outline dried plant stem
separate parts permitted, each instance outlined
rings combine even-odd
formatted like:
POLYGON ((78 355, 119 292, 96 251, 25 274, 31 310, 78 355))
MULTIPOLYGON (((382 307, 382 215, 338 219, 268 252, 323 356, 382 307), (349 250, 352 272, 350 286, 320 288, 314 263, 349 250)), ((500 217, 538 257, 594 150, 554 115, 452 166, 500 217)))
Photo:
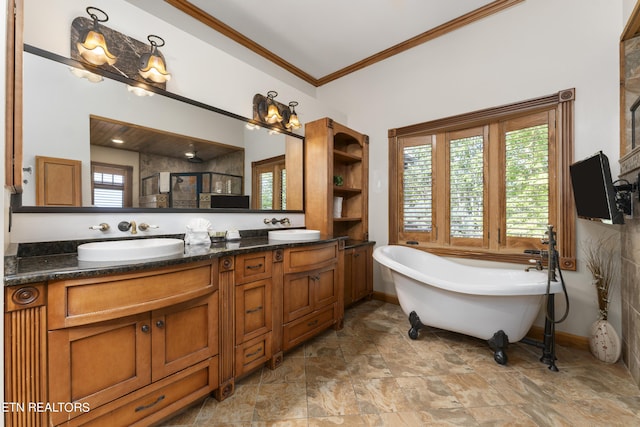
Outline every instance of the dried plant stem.
POLYGON ((585 246, 585 251, 587 267, 590 271, 594 279, 594 284, 596 288, 600 315, 605 321, 608 316, 608 311, 612 290, 619 271, 615 247, 612 236, 589 240, 585 246))

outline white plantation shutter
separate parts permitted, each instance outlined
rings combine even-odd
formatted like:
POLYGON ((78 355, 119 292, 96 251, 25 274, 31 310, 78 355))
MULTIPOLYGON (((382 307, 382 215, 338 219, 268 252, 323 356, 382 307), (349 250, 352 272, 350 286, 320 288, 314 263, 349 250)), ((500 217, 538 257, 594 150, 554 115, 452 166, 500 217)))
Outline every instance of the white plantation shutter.
POLYGON ((404 164, 402 185, 403 189, 403 230, 406 232, 431 232, 432 228, 432 149, 432 143, 418 145, 406 146, 403 149, 403 162, 404 164))
POLYGON ((283 210, 287 209, 286 187, 286 169, 282 169, 281 172, 281 186, 280 190, 281 208, 283 210))
POLYGON ((260 197, 260 204, 259 209, 273 209, 273 192, 274 188, 273 183, 273 172, 259 173, 260 197))
POLYGON ((126 167, 120 168, 114 165, 107 166, 103 165, 92 164, 92 170, 93 206, 100 207, 125 207, 125 187, 127 184, 126 175, 127 177, 127 171, 126 167))

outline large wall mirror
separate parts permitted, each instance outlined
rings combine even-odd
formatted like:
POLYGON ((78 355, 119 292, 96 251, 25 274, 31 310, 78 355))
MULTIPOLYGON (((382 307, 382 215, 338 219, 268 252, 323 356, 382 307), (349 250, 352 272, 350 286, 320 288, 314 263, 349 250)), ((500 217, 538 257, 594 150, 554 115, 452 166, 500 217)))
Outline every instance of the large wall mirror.
POLYGON ((235 209, 303 211, 303 136, 248 126, 250 120, 155 88, 153 96, 138 96, 128 89, 127 80, 106 78, 96 83, 76 76, 69 70, 74 61, 26 45, 23 57, 23 181, 21 199, 14 207, 15 211, 60 211, 62 205, 76 211, 114 210, 111 203, 138 210, 155 209, 235 209))

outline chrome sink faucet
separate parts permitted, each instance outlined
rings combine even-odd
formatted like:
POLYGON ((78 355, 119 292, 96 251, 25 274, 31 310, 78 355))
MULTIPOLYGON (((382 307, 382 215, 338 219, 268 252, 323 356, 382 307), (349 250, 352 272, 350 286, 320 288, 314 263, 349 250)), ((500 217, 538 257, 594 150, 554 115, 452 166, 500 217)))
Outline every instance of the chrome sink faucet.
POLYGON ((118 224, 118 228, 119 230, 124 232, 125 231, 131 230, 131 234, 133 235, 137 234, 137 230, 136 223, 135 221, 127 222, 128 221, 123 221, 118 224))

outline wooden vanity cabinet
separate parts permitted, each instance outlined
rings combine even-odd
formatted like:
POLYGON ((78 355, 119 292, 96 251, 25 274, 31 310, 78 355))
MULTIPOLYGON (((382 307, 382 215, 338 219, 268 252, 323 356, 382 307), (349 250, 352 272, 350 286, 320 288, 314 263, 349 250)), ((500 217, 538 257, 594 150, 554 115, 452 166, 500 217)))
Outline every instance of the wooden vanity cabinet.
POLYGON ((272 309, 274 305, 272 297, 273 282, 272 275, 273 255, 271 251, 246 254, 236 256, 235 285, 235 376, 239 377, 264 364, 272 358, 272 334, 273 320, 272 309))
POLYGON ((373 246, 374 242, 366 242, 368 243, 345 249, 344 289, 344 301, 345 307, 350 305, 359 300, 372 297, 373 292, 373 281, 372 277, 373 271, 373 260, 372 256, 373 246))
POLYGON ((214 263, 204 262, 157 270, 97 278, 58 281, 49 283, 49 306, 48 321, 49 402, 74 402, 78 409, 74 412, 51 412, 51 425, 80 425, 89 422, 93 425, 128 425, 144 420, 145 424, 161 419, 218 388, 218 314, 219 304, 214 263))
POLYGON ((332 243, 304 247, 288 248, 284 252, 283 312, 283 350, 287 350, 292 348, 331 326, 339 327, 342 323, 343 312, 341 279, 339 265, 340 252, 336 241, 332 243))

